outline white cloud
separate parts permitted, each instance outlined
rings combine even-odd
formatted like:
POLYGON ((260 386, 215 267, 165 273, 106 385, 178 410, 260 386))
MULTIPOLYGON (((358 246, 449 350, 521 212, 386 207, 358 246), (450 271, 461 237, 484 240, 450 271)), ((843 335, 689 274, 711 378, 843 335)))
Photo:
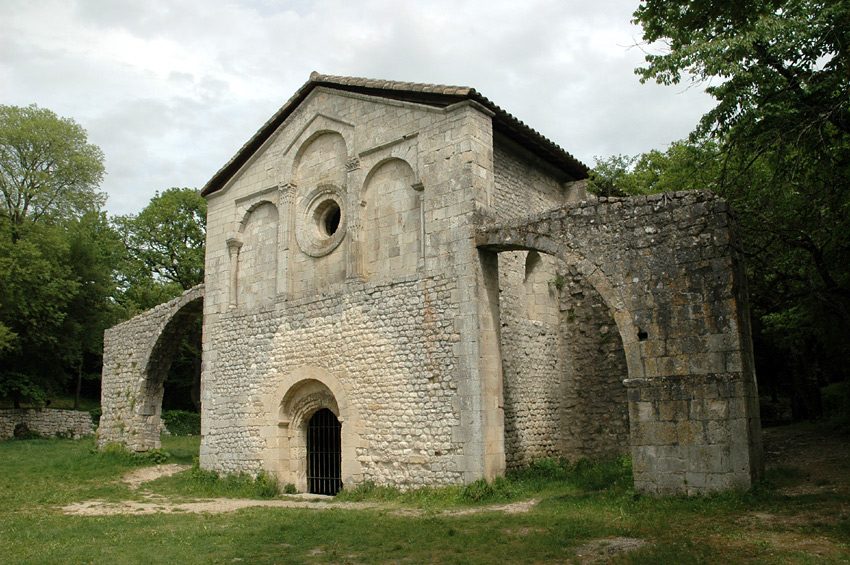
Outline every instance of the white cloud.
POLYGON ((594 156, 647 151, 685 136, 711 104, 702 92, 639 84, 632 70, 643 62, 639 49, 630 49, 641 31, 629 23, 636 1, 584 2, 556 0, 497 1, 317 0, 261 0, 234 2, 219 0, 34 0, 6 4, 0 34, 0 92, 3 104, 38 104, 79 121, 106 154, 108 175, 103 188, 110 196, 107 209, 118 214, 138 212, 156 191, 173 186, 202 186, 308 78, 310 72, 471 86, 590 165, 594 156))

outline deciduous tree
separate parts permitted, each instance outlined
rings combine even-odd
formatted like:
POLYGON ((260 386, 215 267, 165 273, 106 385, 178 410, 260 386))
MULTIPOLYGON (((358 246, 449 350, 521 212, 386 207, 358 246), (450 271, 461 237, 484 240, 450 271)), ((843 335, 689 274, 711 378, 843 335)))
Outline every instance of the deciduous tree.
MULTIPOLYGON (((635 12, 635 22, 643 26, 648 53, 645 66, 636 70, 642 79, 667 84, 689 82, 705 84, 718 105, 704 116, 688 142, 675 143, 667 152, 651 152, 620 166, 618 185, 625 191, 709 188, 732 200, 740 218, 751 281, 751 294, 757 343, 762 351, 761 379, 783 380, 792 391, 796 417, 817 417, 820 412, 818 384, 849 377, 847 369, 850 359, 846 341, 835 338, 850 332, 850 3, 815 0, 756 0, 737 4, 712 0, 645 0, 635 12)), ((602 167, 602 180, 615 178, 602 167)), ((614 158, 603 165, 618 169, 614 158)))
MULTIPOLYGON (((49 394, 60 391, 72 374, 79 374, 84 368, 83 353, 97 347, 98 336, 108 322, 100 315, 110 307, 115 256, 105 257, 110 251, 121 250, 107 241, 117 239, 100 209, 106 197, 96 189, 104 173, 102 152, 87 142, 85 131, 72 120, 58 117, 50 111, 33 105, 28 107, 0 106, 0 291, 0 397, 12 398, 17 407, 24 400, 40 402, 49 394)), ((98 359, 90 361, 96 367, 98 359)))
POLYGON ((28 223, 37 223, 44 220, 58 221, 80 216, 93 209, 99 209, 106 199, 97 189, 104 175, 103 154, 97 146, 88 143, 86 131, 72 119, 59 117, 49 110, 33 105, 25 107, 0 105, 0 192, 3 197, 0 215, 8 224, 8 234, 15 243, 28 223))

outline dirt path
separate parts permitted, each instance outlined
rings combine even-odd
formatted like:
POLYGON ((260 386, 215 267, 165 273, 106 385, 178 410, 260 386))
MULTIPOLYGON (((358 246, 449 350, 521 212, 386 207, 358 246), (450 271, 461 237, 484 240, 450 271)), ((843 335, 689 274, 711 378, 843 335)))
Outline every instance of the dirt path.
POLYGON ((277 500, 232 499, 226 498, 204 499, 195 502, 173 503, 164 498, 149 494, 144 502, 132 501, 124 501, 117 503, 95 500, 71 504, 62 508, 66 514, 72 514, 90 516, 100 516, 120 514, 138 514, 210 513, 215 514, 229 512, 249 507, 304 508, 319 510, 335 508, 354 509, 364 509, 378 506, 373 503, 336 503, 332 504, 308 500, 277 500))
POLYGON ((129 473, 122 478, 121 482, 128 484, 132 490, 137 490, 142 484, 186 470, 191 467, 187 465, 168 464, 166 465, 159 465, 151 467, 145 467, 129 473))
MULTIPOLYGON (((142 489, 143 501, 128 500, 119 502, 110 502, 98 499, 66 505, 62 509, 65 514, 92 516, 103 516, 121 514, 142 514, 205 513, 218 514, 250 507, 300 508, 319 510, 335 508, 348 509, 366 509, 381 506, 381 504, 365 502, 346 502, 330 503, 332 498, 318 495, 306 494, 292 495, 283 500, 232 499, 228 498, 202 499, 190 502, 176 503, 142 489)), ((134 490, 140 489, 144 483, 190 469, 185 465, 169 464, 143 468, 133 471, 121 478, 120 482, 127 484, 134 490)), ((539 500, 533 499, 509 504, 488 506, 477 508, 446 512, 447 515, 463 515, 488 511, 497 511, 511 514, 529 512, 539 500)), ((406 515, 419 515, 425 512, 416 509, 395 511, 396 513, 406 515)))
MULTIPOLYGON (((829 492, 850 492, 850 438, 843 436, 826 436, 795 428, 767 428, 764 433, 765 460, 768 467, 791 467, 799 470, 805 477, 802 483, 784 490, 784 494, 791 496, 829 492)), ((115 502, 95 500, 71 504, 62 508, 66 514, 95 515, 173 513, 222 513, 250 507, 306 508, 320 510, 333 508, 360 509, 379 507, 379 503, 329 503, 330 498, 313 495, 296 495, 286 499, 264 500, 219 498, 177 503, 145 491, 142 487, 145 483, 186 470, 188 466, 172 464, 138 469, 120 479, 134 490, 141 488, 144 500, 115 502)), ((463 515, 480 512, 493 511, 512 513, 529 512, 539 501, 535 499, 514 503, 451 511, 446 511, 445 515, 463 515)), ((635 547, 631 540, 623 541, 600 540, 599 546, 588 547, 588 552, 606 555, 620 546, 635 547)), ((397 514, 415 516, 425 512, 414 509, 398 509, 397 514)), ((776 517, 758 516, 763 520, 776 517)))
POLYGON ((802 483, 794 487, 782 490, 783 494, 791 496, 824 493, 850 492, 850 437, 836 433, 830 434, 817 433, 796 427, 778 427, 764 429, 764 447, 766 468, 793 468, 801 471, 805 477, 802 483))

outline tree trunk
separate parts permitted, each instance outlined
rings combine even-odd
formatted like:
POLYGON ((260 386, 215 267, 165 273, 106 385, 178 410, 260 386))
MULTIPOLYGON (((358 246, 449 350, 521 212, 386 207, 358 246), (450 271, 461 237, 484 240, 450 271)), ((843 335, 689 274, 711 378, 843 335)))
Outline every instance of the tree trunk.
POLYGON ((83 356, 81 355, 78 366, 78 370, 76 387, 74 403, 73 410, 79 410, 81 390, 82 377, 83 371, 83 356))
POLYGON ((820 418, 823 413, 821 393, 817 375, 817 363, 816 354, 812 347, 804 346, 802 351, 796 351, 793 355, 793 364, 791 372, 792 378, 792 417, 794 421, 811 420, 820 418))

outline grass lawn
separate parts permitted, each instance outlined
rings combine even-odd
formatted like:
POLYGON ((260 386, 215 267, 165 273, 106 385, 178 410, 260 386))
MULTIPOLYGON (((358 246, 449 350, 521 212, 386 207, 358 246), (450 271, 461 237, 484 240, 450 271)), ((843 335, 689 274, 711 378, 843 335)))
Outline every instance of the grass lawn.
MULTIPOLYGON (((62 507, 75 502, 158 501, 162 503, 217 497, 261 498, 271 496, 265 484, 244 478, 219 479, 196 468, 158 479, 134 490, 119 478, 152 463, 117 452, 95 453, 92 440, 33 440, 0 442, 0 563, 515 563, 579 562, 591 555, 602 556, 627 541, 641 547, 606 556, 603 562, 630 563, 850 563, 850 466, 843 456, 810 469, 785 452, 801 453, 812 441, 780 444, 781 461, 771 464, 767 482, 753 491, 694 498, 660 498, 636 495, 631 487, 628 461, 558 466, 552 461, 495 483, 401 493, 394 490, 367 486, 338 496, 323 510, 308 508, 253 507, 225 513, 174 513, 97 515, 93 516, 66 514, 62 507), (505 506, 532 500, 523 512, 505 512, 505 506), (356 501, 370 502, 371 508, 354 508, 356 501), (817 475, 828 467, 830 476, 817 475)), ((173 462, 190 463, 198 448, 198 438, 164 438, 163 443, 173 462)), ((850 445, 845 435, 826 438, 826 445, 850 445)))

